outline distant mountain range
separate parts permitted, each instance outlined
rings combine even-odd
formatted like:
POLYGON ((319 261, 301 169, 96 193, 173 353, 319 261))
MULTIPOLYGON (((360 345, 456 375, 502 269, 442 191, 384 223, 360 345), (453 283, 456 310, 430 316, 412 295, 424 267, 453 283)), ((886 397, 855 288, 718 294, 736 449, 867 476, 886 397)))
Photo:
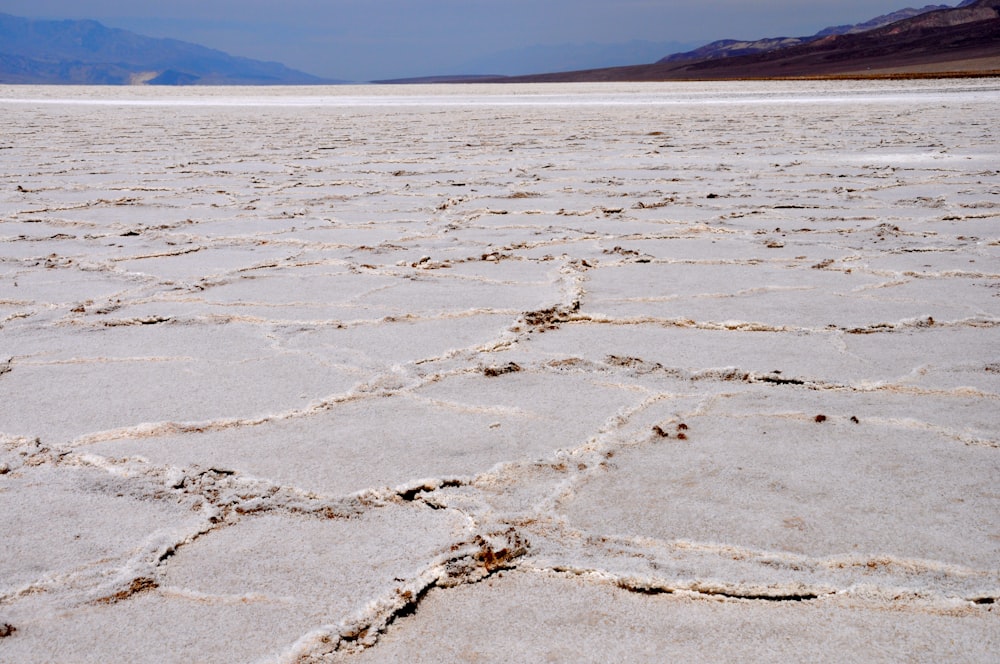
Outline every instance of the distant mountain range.
MULTIPOLYGON (((965 0, 956 7, 937 5, 903 9, 859 24, 829 27, 811 36, 766 38, 752 41, 723 40, 661 58, 651 64, 624 65, 628 62, 651 62, 664 49, 686 45, 635 41, 624 44, 543 46, 512 50, 458 66, 467 71, 494 65, 512 71, 529 71, 533 64, 546 63, 559 73, 518 76, 433 76, 384 82, 681 80, 856 75, 938 74, 952 72, 1000 74, 1000 0, 965 0)), ((0 13, 0 83, 144 85, 284 85, 341 83, 294 70, 278 63, 238 57, 189 42, 146 37, 129 31, 107 27, 95 21, 66 21, 33 20, 0 13)))
MULTIPOLYGON (((907 8, 874 18, 858 24, 834 26, 823 29, 811 36, 799 37, 777 37, 748 41, 729 39, 715 41, 690 51, 675 53, 657 61, 661 63, 677 62, 685 60, 708 59, 756 54, 811 42, 832 35, 861 33, 929 12, 952 8, 948 5, 925 5, 921 8, 907 8)), ((972 4, 976 0, 967 0, 961 6, 972 4)))
POLYGON ((907 9, 852 26, 838 26, 809 37, 764 39, 752 42, 719 41, 694 50, 666 57, 653 64, 606 68, 498 79, 507 82, 628 81, 659 80, 702 80, 748 78, 961 74, 1000 75, 1000 0, 966 0, 956 7, 930 6, 920 9, 907 9))
POLYGON ((66 21, 33 20, 0 13, 0 83, 124 85, 129 84, 168 85, 214 85, 321 84, 334 82, 291 69, 281 64, 237 57, 195 44, 171 39, 150 38, 125 30, 109 28, 96 21, 66 21))

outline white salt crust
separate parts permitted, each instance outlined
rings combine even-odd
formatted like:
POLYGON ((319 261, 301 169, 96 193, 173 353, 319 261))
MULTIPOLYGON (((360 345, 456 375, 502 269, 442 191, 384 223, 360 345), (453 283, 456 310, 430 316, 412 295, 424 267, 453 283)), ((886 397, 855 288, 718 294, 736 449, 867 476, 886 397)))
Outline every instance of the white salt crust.
POLYGON ((996 80, 960 81, 170 89, 0 87, 0 585, 0 660, 13 662, 612 661, 992 661, 999 650, 1000 542, 1000 178, 996 80))

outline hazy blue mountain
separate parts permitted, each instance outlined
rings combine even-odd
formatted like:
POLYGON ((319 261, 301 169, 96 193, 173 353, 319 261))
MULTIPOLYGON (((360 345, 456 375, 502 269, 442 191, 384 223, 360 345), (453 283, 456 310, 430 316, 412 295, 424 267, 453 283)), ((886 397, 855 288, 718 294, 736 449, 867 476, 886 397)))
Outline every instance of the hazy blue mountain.
POLYGON ((332 82, 287 67, 277 62, 265 62, 236 56, 188 42, 147 37, 125 30, 109 28, 98 22, 87 20, 33 20, 0 13, 0 83, 79 84, 129 84, 192 85, 235 84, 256 85, 279 84, 315 84, 332 82))

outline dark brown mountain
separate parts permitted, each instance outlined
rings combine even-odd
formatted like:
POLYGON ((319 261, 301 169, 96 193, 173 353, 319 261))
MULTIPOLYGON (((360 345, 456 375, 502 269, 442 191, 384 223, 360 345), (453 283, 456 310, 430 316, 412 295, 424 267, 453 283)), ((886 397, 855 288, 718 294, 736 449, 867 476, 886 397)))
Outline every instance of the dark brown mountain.
POLYGON ((832 35, 865 32, 909 18, 933 11, 951 8, 950 5, 927 5, 921 8, 907 8, 873 18, 862 23, 827 27, 813 35, 800 37, 772 37, 755 40, 747 40, 727 39, 715 41, 690 51, 675 53, 660 59, 658 63, 668 63, 684 61, 734 57, 762 53, 807 43, 832 35))
POLYGON ((711 57, 680 61, 502 79, 509 82, 692 80, 756 78, 959 74, 1000 75, 1000 0, 977 0, 957 7, 931 11, 864 32, 832 35, 770 51, 733 57, 711 57))

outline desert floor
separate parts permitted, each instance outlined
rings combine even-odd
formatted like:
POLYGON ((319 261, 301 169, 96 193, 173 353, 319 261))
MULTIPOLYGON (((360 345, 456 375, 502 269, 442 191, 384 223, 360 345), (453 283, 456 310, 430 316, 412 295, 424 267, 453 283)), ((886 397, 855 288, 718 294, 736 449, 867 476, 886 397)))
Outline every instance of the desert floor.
POLYGON ((994 661, 1000 646, 1000 180, 1000 80, 237 89, 0 88, 0 660, 5 662, 498 661, 994 661))

